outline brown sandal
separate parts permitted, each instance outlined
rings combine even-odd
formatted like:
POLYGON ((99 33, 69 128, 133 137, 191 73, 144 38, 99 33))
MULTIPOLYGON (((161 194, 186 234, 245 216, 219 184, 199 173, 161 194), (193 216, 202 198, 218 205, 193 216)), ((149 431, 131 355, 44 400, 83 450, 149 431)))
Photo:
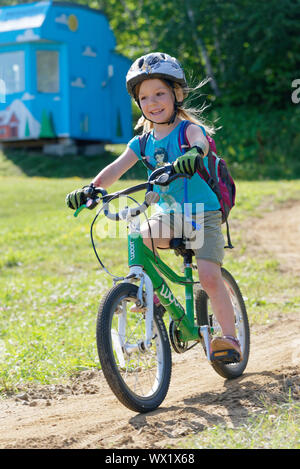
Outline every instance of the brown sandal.
POLYGON ((227 357, 228 352, 232 351, 236 352, 239 356, 239 360, 237 361, 242 361, 242 356, 241 347, 238 339, 232 336, 228 336, 218 337, 214 338, 211 343, 211 350, 213 359, 217 360, 219 359, 223 361, 226 360, 226 355, 227 357))

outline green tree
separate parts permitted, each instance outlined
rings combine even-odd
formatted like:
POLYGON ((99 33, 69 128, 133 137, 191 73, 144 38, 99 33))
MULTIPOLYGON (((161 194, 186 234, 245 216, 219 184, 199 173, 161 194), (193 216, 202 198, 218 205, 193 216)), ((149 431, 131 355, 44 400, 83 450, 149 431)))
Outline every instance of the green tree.
MULTIPOLYGON (((300 68, 300 0, 269 0, 265 2, 257 0, 90 0, 70 0, 71 3, 76 3, 99 9, 106 14, 117 39, 117 51, 133 60, 143 54, 156 50, 164 51, 175 56, 182 62, 192 85, 200 81, 207 76, 211 78, 210 84, 204 88, 210 99, 217 97, 217 103, 235 105, 253 105, 258 107, 283 109, 291 103, 291 84, 294 79, 299 78, 300 68)), ((19 3, 14 0, 2 0, 3 5, 19 3)))
POLYGON ((52 138, 56 136, 54 131, 53 122, 51 114, 49 114, 47 110, 43 110, 42 115, 42 119, 40 133, 40 138, 52 138))
POLYGON ((25 134, 24 132, 26 138, 30 137, 30 130, 28 118, 26 120, 25 130, 25 134))

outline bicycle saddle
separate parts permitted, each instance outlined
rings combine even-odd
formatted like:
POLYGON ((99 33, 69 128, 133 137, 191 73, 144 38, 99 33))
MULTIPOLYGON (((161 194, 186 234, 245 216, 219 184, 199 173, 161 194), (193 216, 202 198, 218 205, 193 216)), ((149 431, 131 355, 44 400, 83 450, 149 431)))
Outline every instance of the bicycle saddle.
POLYGON ((193 256, 194 255, 194 251, 186 248, 185 239, 181 238, 173 238, 172 240, 171 238, 169 245, 170 249, 174 249, 175 253, 178 255, 183 255, 181 256, 189 255, 193 256))

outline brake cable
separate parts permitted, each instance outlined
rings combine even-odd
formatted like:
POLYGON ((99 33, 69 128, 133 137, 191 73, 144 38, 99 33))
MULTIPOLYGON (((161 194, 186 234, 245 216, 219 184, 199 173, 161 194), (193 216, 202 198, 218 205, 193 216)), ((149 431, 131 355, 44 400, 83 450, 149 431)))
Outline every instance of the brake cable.
MULTIPOLYGON (((98 254, 97 249, 95 245, 93 234, 93 229, 96 221, 98 217, 104 208, 104 204, 97 213, 91 225, 90 232, 91 241, 94 252, 98 261, 105 272, 115 279, 120 280, 122 280, 126 277, 118 277, 110 272, 109 271, 105 266, 101 260, 98 254)), ((109 203, 113 200, 118 198, 123 195, 125 195, 134 202, 138 205, 140 205, 134 198, 130 196, 125 194, 121 194, 117 193, 109 199, 109 203)), ((155 256, 153 237, 152 239, 151 227, 147 216, 145 212, 144 213, 148 226, 152 245, 152 249, 155 256)), ((107 196, 106 196, 105 196, 100 199, 107 198, 107 196)))
MULTIPOLYGON (((91 225, 90 232, 91 241, 94 252, 98 261, 105 272, 111 276, 115 280, 122 280, 129 277, 128 276, 124 277, 118 277, 112 274, 105 266, 101 260, 99 256, 94 242, 93 233, 93 228, 96 221, 98 217, 106 205, 104 204, 97 213, 91 225)), ((113 195, 109 196, 108 204, 113 200, 118 198, 121 196, 126 196, 138 205, 140 205, 137 200, 125 193, 118 192, 113 195)), ((148 226, 151 241, 153 256, 154 254, 154 261, 157 265, 157 257, 155 253, 154 244, 151 227, 147 216, 145 212, 142 213, 145 215, 148 226)), ((199 281, 187 282, 182 281, 181 284, 185 285, 186 284, 199 284, 199 281)), ((102 201, 105 197, 107 199, 108 195, 106 195, 101 198, 102 201)))

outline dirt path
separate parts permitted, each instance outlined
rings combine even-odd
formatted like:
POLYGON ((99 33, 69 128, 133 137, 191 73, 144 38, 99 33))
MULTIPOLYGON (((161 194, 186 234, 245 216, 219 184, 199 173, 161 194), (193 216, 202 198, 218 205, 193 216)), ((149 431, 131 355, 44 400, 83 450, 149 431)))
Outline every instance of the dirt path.
MULTIPOLYGON (((83 372, 80 377, 68 386, 51 386, 29 390, 14 398, 0 401, 0 448, 161 448, 174 445, 187 434, 200 432, 210 426, 224 423, 233 427, 241 424, 243 420, 261 408, 261 397, 274 401, 289 389, 300 397, 300 334, 299 315, 294 314, 274 324, 252 329, 252 340, 249 364, 243 376, 235 380, 225 381, 215 373, 205 360, 202 350, 197 347, 182 355, 173 355, 174 361, 172 378, 169 392, 162 406, 156 411, 143 415, 136 414, 123 407, 112 394, 100 372, 92 371, 83 372)), ((291 270, 298 276, 300 272, 300 202, 268 214, 245 229, 246 236, 258 250, 272 253, 279 260, 282 271, 291 270)))

